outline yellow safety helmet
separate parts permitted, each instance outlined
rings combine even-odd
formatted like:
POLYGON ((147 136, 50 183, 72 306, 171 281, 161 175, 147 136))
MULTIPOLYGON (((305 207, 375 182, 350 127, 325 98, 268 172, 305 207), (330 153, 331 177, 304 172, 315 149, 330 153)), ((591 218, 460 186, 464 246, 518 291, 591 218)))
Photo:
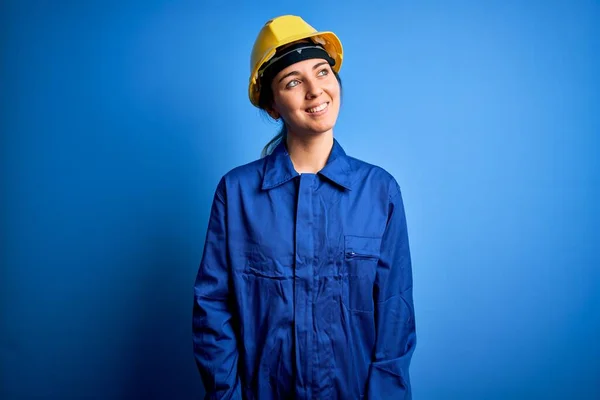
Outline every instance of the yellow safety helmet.
POLYGON ((267 21, 259 33, 252 50, 250 68, 251 71, 249 85, 249 97, 252 104, 258 107, 258 102, 260 90, 259 79, 259 71, 265 62, 269 61, 275 54, 277 49, 281 46, 303 39, 309 39, 323 46, 329 55, 336 61, 332 68, 335 72, 339 72, 342 63, 343 55, 343 50, 342 45, 338 37, 332 32, 326 31, 320 32, 308 24, 300 17, 292 15, 284 15, 267 21))

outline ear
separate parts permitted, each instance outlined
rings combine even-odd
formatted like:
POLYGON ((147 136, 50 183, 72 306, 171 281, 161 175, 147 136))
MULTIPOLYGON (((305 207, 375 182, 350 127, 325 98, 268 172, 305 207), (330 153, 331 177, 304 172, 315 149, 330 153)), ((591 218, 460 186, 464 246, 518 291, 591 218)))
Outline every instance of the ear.
POLYGON ((267 111, 267 112, 271 118, 275 119, 273 120, 278 120, 280 118, 280 114, 273 108, 269 108, 267 111))

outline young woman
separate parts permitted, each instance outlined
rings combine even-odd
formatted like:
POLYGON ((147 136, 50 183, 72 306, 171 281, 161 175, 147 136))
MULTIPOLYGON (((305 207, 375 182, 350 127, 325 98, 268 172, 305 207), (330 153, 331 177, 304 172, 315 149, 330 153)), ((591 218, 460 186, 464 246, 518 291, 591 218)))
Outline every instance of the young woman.
POLYGON ((400 188, 396 180, 382 168, 347 155, 332 133, 340 107, 341 84, 338 73, 342 62, 342 45, 332 32, 318 32, 298 16, 282 16, 267 22, 260 32, 252 52, 249 96, 252 103, 283 124, 282 132, 264 148, 264 157, 233 169, 223 176, 215 191, 203 254, 196 281, 193 317, 193 337, 195 358, 209 399, 411 399, 409 366, 416 342, 411 263, 405 216, 400 188))

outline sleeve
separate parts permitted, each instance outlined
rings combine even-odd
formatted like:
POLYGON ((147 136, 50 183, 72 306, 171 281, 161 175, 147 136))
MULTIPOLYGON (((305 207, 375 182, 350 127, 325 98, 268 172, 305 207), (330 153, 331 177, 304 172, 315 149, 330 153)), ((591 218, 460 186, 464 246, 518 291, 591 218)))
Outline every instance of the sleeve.
POLYGON ((415 318, 412 291, 413 286, 411 260, 404 208, 399 186, 394 179, 390 193, 387 225, 384 232, 374 288, 376 342, 369 373, 367 391, 369 400, 390 399, 412 400, 412 393, 409 375, 409 366, 416 344, 415 318))
POLYGON ((206 392, 205 400, 225 400, 241 399, 241 385, 237 370, 238 360, 238 352, 232 312, 232 293, 230 289, 230 276, 226 242, 226 222, 225 181, 222 177, 215 192, 211 209, 203 253, 194 287, 194 300, 192 329, 194 356, 206 392))

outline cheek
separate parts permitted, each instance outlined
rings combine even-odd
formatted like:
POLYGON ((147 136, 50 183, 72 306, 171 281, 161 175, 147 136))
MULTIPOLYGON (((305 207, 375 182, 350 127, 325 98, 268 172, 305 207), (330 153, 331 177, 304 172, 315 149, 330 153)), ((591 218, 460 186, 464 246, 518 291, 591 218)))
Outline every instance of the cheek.
POLYGON ((340 87, 338 83, 334 78, 332 83, 328 86, 326 90, 330 97, 334 100, 338 100, 340 96, 340 87))
POLYGON ((328 88, 327 92, 332 99, 336 104, 336 106, 339 106, 340 92, 340 87, 336 80, 332 83, 332 85, 328 88))
POLYGON ((297 92, 292 92, 275 95, 275 104, 279 113, 285 116, 301 111, 302 111, 301 107, 303 103, 303 95, 299 94, 297 90, 297 92))

